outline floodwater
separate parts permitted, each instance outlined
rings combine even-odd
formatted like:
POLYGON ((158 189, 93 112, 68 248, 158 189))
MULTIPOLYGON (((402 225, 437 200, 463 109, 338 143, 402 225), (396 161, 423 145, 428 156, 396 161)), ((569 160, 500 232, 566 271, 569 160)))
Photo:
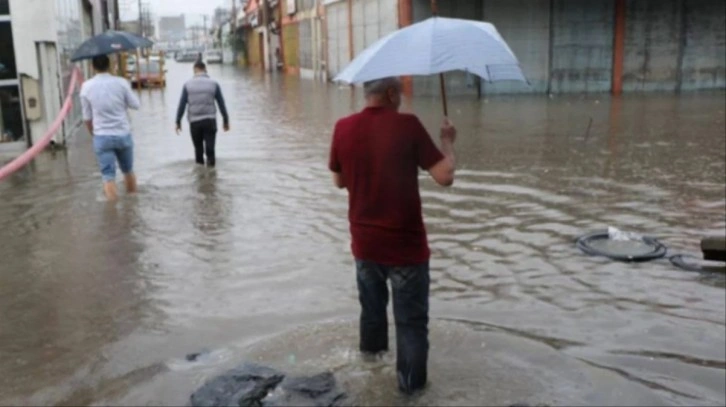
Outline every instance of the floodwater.
MULTIPOLYGON (((726 294, 723 276, 680 271, 665 260, 626 265, 583 255, 573 244, 578 235, 610 226, 659 238, 672 251, 699 255, 699 237, 726 229, 726 146, 724 93, 635 95, 611 101, 607 96, 460 98, 450 101, 451 118, 459 128, 457 181, 451 189, 442 189, 422 175, 422 194, 432 250, 432 276, 430 388, 417 399, 402 398, 396 390, 392 354, 373 362, 361 361, 356 351, 357 300, 346 218, 346 194, 333 188, 326 164, 333 121, 363 106, 360 91, 213 65, 209 73, 221 82, 231 113, 232 131, 218 135, 218 168, 214 172, 194 167, 190 137, 174 135, 174 115, 181 85, 191 72, 191 65, 169 65, 168 89, 141 92, 143 111, 132 113, 140 193, 112 205, 104 201, 88 135, 75 135, 67 151, 44 155, 0 186, 0 405, 66 404, 181 405, 206 379, 244 361, 255 361, 293 372, 313 374, 331 368, 357 405, 503 405, 515 403, 575 405, 723 405, 726 401, 726 294), (186 362, 185 354, 209 350, 198 362, 186 362)), ((419 114, 432 133, 440 122, 440 99, 426 96, 403 107, 419 114)))

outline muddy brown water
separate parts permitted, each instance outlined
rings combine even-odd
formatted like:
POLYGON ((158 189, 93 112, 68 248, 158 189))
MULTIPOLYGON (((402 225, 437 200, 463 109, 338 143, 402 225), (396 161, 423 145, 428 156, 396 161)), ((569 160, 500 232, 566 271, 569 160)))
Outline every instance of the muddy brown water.
MULTIPOLYGON (((113 205, 105 204, 88 135, 75 135, 66 152, 43 155, 29 167, 0 184, 0 404, 121 404, 180 405, 206 379, 247 359, 304 374, 331 368, 348 390, 354 403, 369 405, 468 405, 525 403, 603 405, 723 405, 726 401, 726 297, 723 277, 678 271, 665 260, 631 265, 583 256, 572 243, 579 234, 612 226, 657 237, 673 251, 698 254, 701 235, 722 233, 726 225, 726 142, 724 93, 633 95, 612 101, 607 95, 540 97, 457 98, 450 102, 451 118, 459 128, 457 181, 452 189, 440 189, 422 175, 422 194, 432 250, 431 386, 420 398, 406 399, 396 393, 392 354, 376 362, 362 362, 356 351, 356 294, 346 218, 346 194, 333 188, 326 166, 331 127, 336 119, 362 107, 361 94, 346 88, 212 65, 210 72, 223 86, 232 119, 232 131, 218 135, 218 170, 195 169, 190 138, 173 134, 173 119, 181 85, 192 69, 188 64, 171 64, 167 90, 141 91, 143 110, 132 114, 140 192, 113 205), (205 349, 211 351, 197 362, 186 362, 183 355, 205 349)), ((425 97, 403 107, 418 114, 433 132, 441 117, 439 99, 425 97)))

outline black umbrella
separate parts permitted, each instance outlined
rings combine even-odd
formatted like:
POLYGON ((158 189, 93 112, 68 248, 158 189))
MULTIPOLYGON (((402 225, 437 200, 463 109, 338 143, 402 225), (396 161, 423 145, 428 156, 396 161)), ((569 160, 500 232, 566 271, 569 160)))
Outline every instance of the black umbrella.
POLYGON ((74 53, 71 59, 72 62, 87 59, 91 59, 97 56, 104 55, 141 48, 147 48, 153 46, 153 42, 147 39, 137 35, 121 31, 113 31, 111 30, 95 36, 84 42, 74 53))

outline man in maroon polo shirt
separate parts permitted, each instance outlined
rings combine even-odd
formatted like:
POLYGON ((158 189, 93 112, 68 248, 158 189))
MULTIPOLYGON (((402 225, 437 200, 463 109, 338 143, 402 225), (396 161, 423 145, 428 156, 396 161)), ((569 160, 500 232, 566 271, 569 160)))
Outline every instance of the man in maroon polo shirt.
POLYGON ((441 129, 441 151, 435 144, 416 116, 398 112, 401 100, 401 83, 396 77, 367 82, 364 87, 367 105, 363 111, 339 120, 335 127, 331 148, 329 165, 336 187, 347 189, 349 194, 349 218, 353 252, 357 270, 357 282, 361 307, 360 326, 360 350, 365 353, 376 353, 388 350, 388 327, 386 310, 389 296, 386 279, 391 280, 396 328, 398 382, 400 390, 409 394, 425 386, 427 379, 428 335, 429 260, 430 254, 423 220, 418 181, 419 168, 428 171, 435 181, 442 186, 450 186, 454 179, 455 163, 453 146, 457 132, 447 119, 441 129))

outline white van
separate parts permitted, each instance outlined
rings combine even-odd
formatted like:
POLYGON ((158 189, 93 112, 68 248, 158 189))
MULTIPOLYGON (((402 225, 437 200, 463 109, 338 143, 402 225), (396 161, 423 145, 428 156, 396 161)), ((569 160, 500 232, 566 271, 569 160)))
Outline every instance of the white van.
POLYGON ((214 49, 215 50, 209 50, 204 53, 204 59, 207 64, 221 64, 223 61, 222 51, 214 49))

